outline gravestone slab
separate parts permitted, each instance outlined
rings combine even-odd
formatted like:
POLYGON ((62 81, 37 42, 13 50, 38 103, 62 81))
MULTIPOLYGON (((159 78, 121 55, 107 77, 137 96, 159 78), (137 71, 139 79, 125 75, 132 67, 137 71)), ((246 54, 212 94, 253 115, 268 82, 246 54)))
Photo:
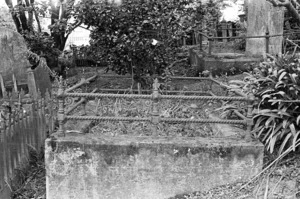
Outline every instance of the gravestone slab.
POLYGON ((30 67, 30 65, 27 59, 27 49, 25 41, 23 37, 18 33, 12 30, 6 28, 0 27, 0 72, 3 77, 4 81, 5 82, 12 81, 12 75, 14 74, 18 82, 27 82, 27 77, 26 70, 29 65, 30 67))
POLYGON ((46 181, 47 199, 153 199, 165 199, 186 193, 191 193, 197 191, 206 191, 218 186, 239 182, 246 182, 261 171, 263 164, 263 145, 257 142, 247 142, 243 140, 234 138, 205 138, 195 137, 191 138, 179 137, 107 136, 89 133, 85 134, 70 133, 63 137, 59 137, 55 133, 51 139, 47 139, 45 145, 46 181))
POLYGON ((4 27, 14 31, 17 31, 16 27, 10 13, 9 14, 9 9, 5 3, 5 1, 4 0, 0 0, 0 27, 4 27))
MULTIPOLYGON (((270 2, 264 1, 252 0, 248 0, 247 3, 248 10, 247 15, 247 36, 262 36, 266 35, 266 32, 269 31, 269 35, 277 35, 283 34, 284 14, 284 9, 281 7, 276 7, 272 6, 270 2)), ((250 38, 246 40, 246 54, 250 56, 259 56, 264 55, 265 57, 266 51, 266 38, 250 38)), ((271 37, 269 41, 269 54, 281 54, 282 50, 282 44, 283 36, 277 36, 275 37, 271 37)))
POLYGON ((16 78, 18 83, 26 83, 27 79, 26 70, 30 65, 27 59, 27 49, 25 41, 21 34, 17 33, 14 22, 7 6, 4 0, 0 0, 0 61, 0 73, 3 77, 4 83, 12 82, 12 75, 14 74, 16 78))

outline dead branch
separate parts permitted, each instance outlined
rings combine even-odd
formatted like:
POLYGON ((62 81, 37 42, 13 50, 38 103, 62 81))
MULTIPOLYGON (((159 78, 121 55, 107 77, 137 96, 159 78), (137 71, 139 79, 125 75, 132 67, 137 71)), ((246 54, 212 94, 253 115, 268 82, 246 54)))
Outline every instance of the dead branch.
POLYGON ((289 13, 290 13, 292 17, 296 19, 299 24, 300 24, 300 16, 296 8, 290 0, 266 0, 269 2, 274 6, 277 7, 285 7, 289 13))
POLYGON ((172 68, 175 64, 185 61, 189 60, 187 59, 189 58, 183 58, 185 59, 181 59, 173 62, 168 66, 168 68, 172 68))

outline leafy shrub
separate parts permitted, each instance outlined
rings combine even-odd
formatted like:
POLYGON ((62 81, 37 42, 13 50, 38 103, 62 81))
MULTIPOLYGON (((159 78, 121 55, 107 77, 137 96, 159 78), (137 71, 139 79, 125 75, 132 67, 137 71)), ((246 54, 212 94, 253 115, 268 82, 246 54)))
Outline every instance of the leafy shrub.
POLYGON ((52 37, 47 33, 44 33, 32 32, 25 31, 22 33, 25 40, 29 49, 29 50, 38 55, 46 58, 47 64, 50 68, 57 68, 58 66, 58 57, 61 53, 61 51, 56 48, 54 48, 54 41, 52 37))
MULTIPOLYGON (((247 77, 242 81, 231 81, 230 83, 231 89, 246 93, 253 92, 258 100, 255 105, 254 118, 254 127, 252 132, 255 138, 257 138, 265 144, 268 151, 272 154, 275 150, 280 154, 288 147, 293 146, 294 148, 299 141, 300 143, 300 102, 300 59, 288 58, 276 58, 272 57, 268 61, 260 63, 258 67, 254 69, 252 73, 248 73, 247 77)), ((224 113, 227 113, 238 107, 231 105, 223 106, 224 113)))

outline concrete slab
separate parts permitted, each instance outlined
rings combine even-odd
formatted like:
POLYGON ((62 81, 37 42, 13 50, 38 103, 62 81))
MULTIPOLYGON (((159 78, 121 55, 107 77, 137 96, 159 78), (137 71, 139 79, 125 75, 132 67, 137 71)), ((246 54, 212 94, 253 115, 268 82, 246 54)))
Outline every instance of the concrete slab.
POLYGON ((231 70, 235 70, 235 72, 246 71, 247 71, 251 68, 251 64, 260 62, 263 59, 259 57, 248 57, 245 55, 237 53, 214 53, 211 55, 207 55, 207 53, 196 51, 198 50, 191 49, 189 52, 191 65, 196 71, 197 69, 197 74, 202 71, 207 70, 211 71, 213 75, 219 75, 223 73, 229 73, 233 71, 231 70))
POLYGON ((197 191, 204 191, 216 186, 239 181, 245 181, 261 171, 263 164, 263 145, 255 142, 246 142, 240 139, 226 138, 195 138, 173 137, 135 137, 129 136, 107 137, 90 134, 77 134, 73 133, 63 137, 54 137, 46 140, 45 152, 46 168, 47 199, 153 199, 165 199, 180 194, 197 191))

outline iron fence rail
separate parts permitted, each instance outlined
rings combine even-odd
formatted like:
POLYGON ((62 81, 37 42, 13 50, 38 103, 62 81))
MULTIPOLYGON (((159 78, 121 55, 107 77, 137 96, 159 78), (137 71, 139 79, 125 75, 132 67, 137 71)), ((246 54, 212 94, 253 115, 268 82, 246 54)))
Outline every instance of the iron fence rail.
MULTIPOLYGON (((94 93, 65 93, 60 96, 67 97, 76 97, 95 98, 115 98, 134 99, 152 99, 156 98, 152 95, 136 94, 112 94, 94 93)), ((234 101, 251 101, 251 99, 243 97, 236 97, 216 96, 194 96, 174 95, 163 95, 159 94, 158 97, 160 99, 173 99, 192 100, 204 100, 202 101, 215 100, 234 101)))
MULTIPOLYGON (((122 94, 135 93, 139 93, 137 92, 146 93, 150 93, 153 91, 151 90, 140 90, 140 91, 136 89, 99 89, 100 92, 110 92, 119 94, 124 93, 122 94)), ((184 91, 168 90, 162 90, 161 93, 166 94, 205 94, 209 95, 211 93, 204 91, 184 91)))
POLYGON ((264 34, 266 35, 250 36, 241 36, 217 37, 212 36, 211 32, 209 35, 208 35, 202 32, 198 32, 200 37, 200 47, 199 45, 200 50, 204 50, 203 49, 202 45, 203 37, 206 37, 208 40, 208 54, 211 55, 212 53, 213 42, 214 40, 225 39, 234 39, 232 40, 239 39, 254 39, 265 38, 266 40, 266 45, 265 43, 266 49, 266 53, 269 53, 269 48, 270 38, 275 37, 279 37, 291 35, 300 33, 300 31, 297 31, 285 32, 281 34, 276 34, 270 35, 270 33, 268 31, 264 34))
POLYGON ((135 122, 133 121, 140 122, 151 122, 156 123, 155 121, 161 122, 172 123, 211 123, 230 124, 241 124, 246 125, 248 121, 244 120, 225 120, 219 119, 221 120, 211 119, 197 119, 177 118, 170 118, 158 117, 160 118, 150 117, 141 118, 133 117, 112 117, 92 116, 80 116, 69 115, 65 116, 65 119, 70 120, 84 120, 103 121, 122 121, 135 122))
MULTIPOLYGON (((117 94, 95 93, 69 93, 73 89, 68 89, 64 90, 64 84, 61 78, 59 86, 57 94, 58 102, 58 120, 59 126, 58 131, 60 135, 65 136, 64 125, 65 121, 70 120, 85 120, 108 121, 127 121, 131 122, 135 121, 142 122, 151 122, 155 124, 160 122, 173 123, 209 123, 232 124, 241 124, 247 126, 247 133, 244 138, 249 139, 250 135, 250 131, 252 127, 253 123, 252 113, 253 109, 253 104, 255 99, 253 94, 250 94, 246 97, 239 97, 217 96, 196 96, 174 95, 163 95, 159 93, 159 87, 160 85, 157 78, 154 80, 152 94, 144 95, 146 94, 117 94), (159 107, 159 100, 167 99, 174 100, 178 99, 183 100, 200 100, 207 101, 211 100, 234 101, 238 101, 247 102, 247 115, 239 114, 238 115, 242 120, 214 119, 209 119, 175 118, 168 118, 160 116, 159 107), (92 116, 86 116, 68 115, 74 108, 74 107, 70 109, 65 112, 64 106, 65 104, 65 99, 68 97, 78 97, 82 99, 76 104, 76 107, 85 101, 91 98, 95 99, 104 98, 139 99, 147 99, 152 100, 152 110, 151 117, 114 117, 92 116)), ((180 79, 211 80, 211 77, 206 78, 196 78, 176 77, 172 79, 180 79)), ((80 83, 71 88, 82 86, 83 79, 80 83)), ((154 130, 153 135, 157 135, 154 130)))
MULTIPOLYGON (((210 81, 214 83, 215 83, 221 87, 221 88, 230 90, 234 93, 241 97, 243 97, 247 98, 247 95, 236 90, 232 90, 229 86, 215 79, 210 75, 209 77, 190 77, 172 76, 166 78, 170 78, 172 80, 189 80, 194 81, 201 80, 199 81, 205 80, 210 81)), ((129 76, 115 75, 100 75, 97 77, 102 78, 118 78, 127 79, 131 79, 133 78, 129 76)), ((177 93, 174 91, 164 91, 162 92, 173 93, 177 93)), ((189 93, 185 91, 178 91, 179 94, 180 92, 185 93, 189 93)), ((123 91, 122 89, 118 89, 118 91, 122 92, 123 91)), ((100 90, 107 91, 111 91, 109 90, 102 89, 100 90)), ((144 91, 142 90, 141 90, 142 92, 144 91)))

